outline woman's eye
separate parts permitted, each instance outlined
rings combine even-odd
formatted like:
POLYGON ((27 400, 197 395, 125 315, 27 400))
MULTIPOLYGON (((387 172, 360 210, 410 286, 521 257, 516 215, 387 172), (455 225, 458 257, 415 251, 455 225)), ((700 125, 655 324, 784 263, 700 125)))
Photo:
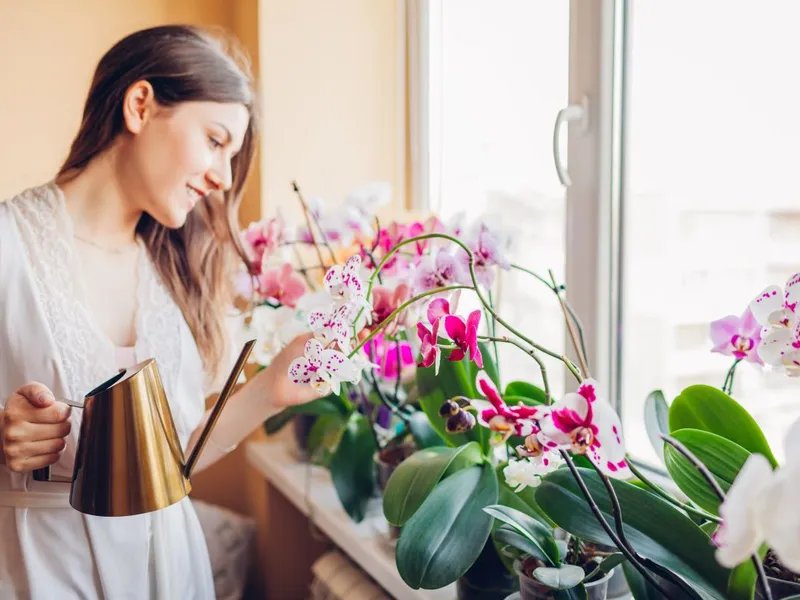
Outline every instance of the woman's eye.
POLYGON ((216 149, 217 148, 223 147, 223 143, 213 137, 209 136, 208 140, 211 147, 216 149))

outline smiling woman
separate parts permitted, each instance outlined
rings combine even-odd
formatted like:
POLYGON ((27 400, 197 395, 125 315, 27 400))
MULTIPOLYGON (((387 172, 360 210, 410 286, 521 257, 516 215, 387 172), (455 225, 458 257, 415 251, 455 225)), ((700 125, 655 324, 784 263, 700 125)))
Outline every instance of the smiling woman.
MULTIPOLYGON (((119 42, 102 57, 92 81, 81 124, 66 161, 52 182, 26 190, 0 205, 0 385, 0 575, 0 598, 120 597, 145 598, 214 598, 214 585, 203 533, 188 497, 157 512, 121 518, 98 518, 70 509, 68 484, 40 481, 30 473, 45 466, 68 480, 72 475, 82 414, 55 398, 78 400, 110 375, 139 361, 155 358, 184 454, 203 428, 205 400, 229 369, 228 356, 236 353, 225 325, 225 309, 231 295, 230 268, 237 260, 247 262, 238 239, 237 212, 256 144, 257 123, 253 87, 245 62, 206 33, 194 27, 166 26, 137 31, 119 42)), ((201 469, 226 453, 276 410, 312 399, 314 394, 291 384, 286 374, 290 362, 307 341, 302 336, 232 396, 218 422, 198 465, 201 469)))

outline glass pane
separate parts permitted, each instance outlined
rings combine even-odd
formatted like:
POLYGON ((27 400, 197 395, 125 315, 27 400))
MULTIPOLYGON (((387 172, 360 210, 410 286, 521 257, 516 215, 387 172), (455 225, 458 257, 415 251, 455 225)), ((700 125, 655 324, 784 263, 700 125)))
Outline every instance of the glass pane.
MULTIPOLYGON (((513 233, 516 245, 511 252, 511 261, 546 275, 551 268, 560 282, 564 277, 565 214, 564 193, 554 170, 552 155, 552 130, 556 112, 566 104, 568 87, 569 2, 532 2, 528 0, 446 0, 431 3, 430 50, 430 207, 447 219, 463 210, 470 221, 484 217, 513 233)), ((513 325, 550 349, 563 352, 565 334, 557 298, 543 285, 522 272, 504 272, 498 287, 501 314, 513 325)), ((516 378, 540 382, 535 363, 518 349, 507 345, 500 348, 504 384, 516 378)), ((554 394, 563 391, 564 370, 553 361, 546 362, 554 394)))
MULTIPOLYGON (((800 17, 800 2, 779 0, 752 6, 719 0, 669 2, 634 2, 631 13, 630 92, 626 122, 628 141, 624 232, 623 351, 622 379, 623 409, 627 441, 633 454, 655 460, 642 425, 643 402, 650 389, 662 387, 669 402, 686 386, 697 382, 721 387, 733 358, 710 353, 709 322, 730 314, 740 315, 754 297, 768 284, 782 285, 800 265, 800 208, 795 177, 800 122, 789 115, 800 88, 794 69, 800 46, 795 27, 800 17)), ((782 455, 783 432, 800 412, 798 381, 742 363, 737 371, 733 396, 759 420, 777 457, 782 455)))

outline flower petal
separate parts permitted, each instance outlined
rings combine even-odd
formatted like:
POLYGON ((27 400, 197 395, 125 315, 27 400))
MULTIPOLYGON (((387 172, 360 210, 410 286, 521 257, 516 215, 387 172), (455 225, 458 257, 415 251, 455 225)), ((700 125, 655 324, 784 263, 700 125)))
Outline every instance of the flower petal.
POLYGON ((444 324, 448 337, 457 344, 460 345, 465 341, 466 335, 466 325, 461 317, 453 315, 447 315, 444 319, 444 324))
POLYGON ((633 475, 626 461, 626 451, 623 439, 620 418, 611 405, 606 400, 597 400, 592 405, 592 423, 596 427, 595 442, 587 451, 588 458, 606 475, 620 479, 627 479, 633 475))
POLYGON ((787 280, 784 297, 784 306, 792 312, 797 312, 797 306, 800 299, 800 273, 795 273, 787 280))
POLYGON ((747 460, 728 491, 726 499, 720 507, 719 513, 723 520, 723 524, 716 539, 719 546, 716 552, 717 561, 726 568, 733 568, 744 562, 757 551, 764 539, 763 525, 761 521, 762 513, 758 505, 765 500, 765 492, 773 477, 772 467, 766 458, 759 454, 752 454, 747 460))
POLYGON ((427 317, 430 323, 433 323, 443 317, 451 314, 448 300, 444 298, 437 298, 430 303, 427 310, 427 317))
POLYGON ((754 317, 759 324, 764 325, 770 324, 770 317, 773 313, 782 309, 784 300, 783 293, 779 287, 773 285, 763 290, 750 304, 750 308, 754 317))
POLYGON ((489 377, 484 370, 480 370, 477 374, 475 384, 479 392, 491 403, 493 407, 499 411, 506 409, 506 405, 493 381, 489 377))
POLYGON ((729 315, 721 319, 713 321, 710 325, 710 338, 715 347, 729 347, 733 336, 739 333, 741 322, 739 318, 733 315, 729 315))
POLYGON ((288 371, 290 380, 294 383, 299 384, 309 384, 315 375, 310 369, 308 360, 304 357, 297 357, 291 364, 288 371))
POLYGON ((784 354, 791 346, 794 336, 793 332, 787 328, 782 328, 774 327, 766 329, 757 351, 759 357, 767 364, 775 366, 782 366, 784 354))
POLYGON ((322 363, 320 356, 323 350, 323 345, 317 340, 312 338, 307 341, 304 348, 304 353, 310 365, 318 369, 322 363))

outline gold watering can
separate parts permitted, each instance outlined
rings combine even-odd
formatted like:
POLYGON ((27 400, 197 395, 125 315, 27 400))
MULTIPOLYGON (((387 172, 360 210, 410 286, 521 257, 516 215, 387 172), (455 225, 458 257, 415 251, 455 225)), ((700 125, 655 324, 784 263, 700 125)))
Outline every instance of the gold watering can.
POLYGON ((51 476, 49 466, 32 472, 36 481, 71 482, 70 505, 80 512, 98 516, 128 516, 159 510, 180 501, 191 491, 190 475, 244 367, 256 340, 246 342, 215 404, 204 428, 188 459, 185 459, 155 360, 149 359, 120 372, 87 394, 83 406, 83 414, 72 478, 51 476))

